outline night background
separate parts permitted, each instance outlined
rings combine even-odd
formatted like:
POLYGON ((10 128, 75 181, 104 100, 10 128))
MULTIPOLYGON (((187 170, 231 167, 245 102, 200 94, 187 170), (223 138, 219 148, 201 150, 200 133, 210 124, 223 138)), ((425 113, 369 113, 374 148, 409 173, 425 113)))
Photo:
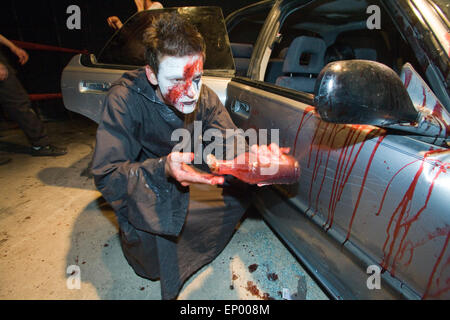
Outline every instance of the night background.
MULTIPOLYGON (((0 34, 12 40, 89 52, 98 53, 114 31, 107 25, 107 18, 114 15, 119 17, 123 23, 137 11, 133 0, 50 0, 24 1, 2 0, 0 4, 0 34), (65 12, 70 5, 78 5, 81 10, 81 29, 69 30, 66 25, 67 18, 72 15, 65 12)), ((77 52, 69 52, 47 51, 24 48, 29 55, 29 61, 22 67, 17 62, 17 57, 10 52, 8 48, 1 46, 2 52, 10 58, 10 63, 18 70, 18 75, 29 94, 60 93, 60 79, 62 70, 77 52)), ((193 0, 189 1, 171 0, 162 0, 161 3, 166 7, 199 6, 218 6, 222 8, 224 17, 239 8, 259 1, 253 0, 224 1, 216 0, 193 0)), ((44 120, 49 120, 67 117, 68 113, 62 106, 62 100, 57 98, 48 100, 36 100, 32 102, 34 108, 44 120)), ((0 117, 4 120, 6 116, 2 113, 0 117)))

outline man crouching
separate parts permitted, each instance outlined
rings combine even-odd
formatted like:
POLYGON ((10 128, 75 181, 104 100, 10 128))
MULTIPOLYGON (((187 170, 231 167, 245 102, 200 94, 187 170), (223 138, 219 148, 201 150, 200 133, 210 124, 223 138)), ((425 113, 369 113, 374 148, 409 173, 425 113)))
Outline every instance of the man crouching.
POLYGON ((104 111, 98 129, 92 168, 96 185, 115 212, 118 219, 121 244, 126 259, 138 275, 152 280, 160 279, 162 299, 176 298, 185 280, 200 268, 214 259, 223 249, 230 239, 247 206, 245 199, 246 193, 236 189, 239 185, 224 184, 224 178, 193 169, 189 164, 193 159, 193 153, 173 151, 178 141, 172 141, 171 136, 174 130, 184 128, 192 133, 192 122, 202 121, 203 129, 216 128, 225 135, 226 129, 237 129, 226 110, 215 93, 202 82, 203 65, 205 58, 205 42, 196 28, 175 13, 165 13, 158 16, 145 31, 143 37, 146 48, 146 58, 148 65, 143 68, 125 73, 111 88, 104 102, 104 111))

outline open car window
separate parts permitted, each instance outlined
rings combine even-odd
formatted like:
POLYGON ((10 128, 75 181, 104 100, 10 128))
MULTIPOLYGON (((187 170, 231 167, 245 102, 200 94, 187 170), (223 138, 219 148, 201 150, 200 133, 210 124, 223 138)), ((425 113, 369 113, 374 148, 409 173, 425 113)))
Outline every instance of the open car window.
MULTIPOLYGON (((264 82, 274 84, 281 87, 308 93, 314 93, 315 80, 322 69, 327 63, 339 60, 361 59, 381 62, 400 74, 401 68, 405 63, 410 63, 417 70, 422 70, 411 48, 398 31, 380 1, 359 1, 337 0, 335 1, 317 1, 311 5, 307 5, 280 17, 282 22, 279 31, 281 40, 273 43, 271 48, 271 54, 264 76, 264 82), (381 10, 381 27, 368 28, 367 22, 370 15, 366 13, 367 7, 372 4, 376 4, 381 10)), ((420 75, 426 80, 426 75, 420 75)))
POLYGON ((153 16, 168 12, 177 12, 195 25, 204 38, 206 43, 206 60, 204 66, 205 72, 216 70, 219 71, 234 72, 234 65, 227 33, 222 12, 219 7, 181 7, 179 8, 169 8, 157 10, 151 10, 138 12, 128 19, 121 29, 116 32, 107 43, 98 55, 97 59, 98 63, 121 65, 141 66, 146 65, 145 58, 145 49, 141 39, 144 31, 151 23, 153 16))
POLYGON ((256 42, 259 34, 273 5, 273 1, 264 1, 248 6, 246 10, 238 11, 227 17, 226 22, 233 56, 236 68, 236 76, 247 76, 247 73, 254 48, 256 42))

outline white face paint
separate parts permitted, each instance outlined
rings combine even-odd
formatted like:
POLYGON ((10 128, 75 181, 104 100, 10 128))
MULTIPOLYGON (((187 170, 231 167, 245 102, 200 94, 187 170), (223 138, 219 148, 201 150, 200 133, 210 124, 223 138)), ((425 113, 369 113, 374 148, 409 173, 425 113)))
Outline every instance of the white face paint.
POLYGON ((163 57, 159 65, 159 71, 157 77, 158 84, 160 91, 165 103, 174 107, 179 111, 185 114, 190 113, 194 111, 199 97, 202 83, 201 79, 203 71, 203 59, 201 55, 196 55, 192 56, 177 57, 169 56, 163 57))

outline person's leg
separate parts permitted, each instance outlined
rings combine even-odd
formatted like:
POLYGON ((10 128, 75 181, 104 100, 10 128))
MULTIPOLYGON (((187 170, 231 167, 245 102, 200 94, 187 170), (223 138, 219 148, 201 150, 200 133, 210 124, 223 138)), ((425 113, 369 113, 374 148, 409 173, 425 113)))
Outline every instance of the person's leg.
POLYGON ((233 188, 219 188, 207 185, 190 185, 190 203, 186 221, 180 234, 177 238, 167 237, 157 237, 157 241, 162 297, 164 299, 175 299, 186 280, 199 269, 214 260, 222 251, 230 240, 240 220, 249 206, 250 201, 246 186, 241 183, 233 188))
POLYGON ((5 81, 0 81, 0 104, 11 118, 12 120, 16 121, 25 134, 33 148, 32 149, 32 155, 39 156, 43 156, 47 155, 52 156, 62 155, 66 153, 65 149, 59 148, 51 145, 44 125, 32 108, 28 95, 16 75, 14 70, 7 65, 9 73, 8 77, 5 81))
POLYGON ((33 146, 42 147, 49 145, 49 140, 44 125, 31 107, 31 104, 27 93, 21 84, 14 71, 10 68, 8 68, 9 74, 7 79, 0 82, 0 104, 11 118, 18 123, 19 127, 23 130, 29 141, 33 146))

